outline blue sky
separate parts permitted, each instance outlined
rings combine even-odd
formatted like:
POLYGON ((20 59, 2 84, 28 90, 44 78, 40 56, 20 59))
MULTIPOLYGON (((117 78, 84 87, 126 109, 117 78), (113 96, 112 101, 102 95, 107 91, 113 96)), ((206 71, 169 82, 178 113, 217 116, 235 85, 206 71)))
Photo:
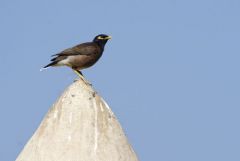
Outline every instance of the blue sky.
POLYGON ((91 0, 87 1, 75 0, 61 1, 1 0, 0 5, 0 18, 1 22, 0 39, 1 44, 0 65, 0 86, 1 110, 0 125, 1 129, 0 138, 0 161, 10 161, 15 159, 33 133, 48 110, 63 91, 77 77, 69 68, 55 68, 39 73, 40 68, 48 63, 51 55, 79 43, 92 40, 95 35, 102 33, 112 35, 113 39, 107 43, 103 58, 93 67, 83 71, 86 77, 106 100, 118 118, 128 138, 141 161, 228 161, 240 161, 240 131, 239 127, 240 119, 240 77, 239 73, 240 63, 240 20, 240 1, 234 0, 206 0, 196 1, 184 0, 180 1, 172 0, 149 0, 115 1, 105 0, 97 1, 91 0))

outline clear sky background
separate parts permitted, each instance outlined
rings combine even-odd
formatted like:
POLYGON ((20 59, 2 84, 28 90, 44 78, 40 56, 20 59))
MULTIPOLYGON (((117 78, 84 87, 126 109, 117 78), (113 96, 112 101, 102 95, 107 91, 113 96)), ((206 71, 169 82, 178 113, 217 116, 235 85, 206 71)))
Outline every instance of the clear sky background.
POLYGON ((40 68, 48 63, 51 55, 82 42, 91 41, 96 34, 103 33, 110 34, 114 38, 108 42, 103 56, 95 66, 82 72, 106 100, 118 118, 129 140, 141 161, 240 161, 240 31, 240 0, 203 0, 199 1, 185 0, 124 0, 120 1, 106 0, 69 0, 65 1, 53 0, 43 0, 39 1, 27 0, 0 0, 0 50, 0 107, 1 111, 0 118, 0 161, 13 161, 36 129, 48 110, 68 85, 72 83, 76 76, 69 68, 53 68, 43 72, 39 72, 40 68))

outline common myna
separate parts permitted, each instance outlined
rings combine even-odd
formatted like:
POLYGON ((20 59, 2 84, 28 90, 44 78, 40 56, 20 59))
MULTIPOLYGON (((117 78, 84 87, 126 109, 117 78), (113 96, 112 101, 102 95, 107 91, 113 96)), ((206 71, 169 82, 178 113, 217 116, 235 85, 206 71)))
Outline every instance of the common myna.
POLYGON ((104 50, 104 47, 108 40, 112 37, 104 34, 100 34, 94 38, 92 42, 88 42, 77 45, 71 48, 66 49, 59 53, 54 55, 51 55, 55 58, 51 59, 52 62, 42 68, 45 68, 59 66, 67 66, 73 69, 74 72, 81 78, 86 82, 80 70, 87 68, 95 64, 99 59, 101 57, 104 50))

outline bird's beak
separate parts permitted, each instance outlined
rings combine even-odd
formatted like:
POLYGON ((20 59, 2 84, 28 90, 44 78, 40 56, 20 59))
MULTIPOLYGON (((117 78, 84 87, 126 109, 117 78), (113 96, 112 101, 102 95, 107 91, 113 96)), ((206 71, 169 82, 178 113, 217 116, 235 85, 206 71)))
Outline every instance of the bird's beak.
POLYGON ((104 39, 107 39, 108 40, 112 38, 113 37, 109 36, 104 39))

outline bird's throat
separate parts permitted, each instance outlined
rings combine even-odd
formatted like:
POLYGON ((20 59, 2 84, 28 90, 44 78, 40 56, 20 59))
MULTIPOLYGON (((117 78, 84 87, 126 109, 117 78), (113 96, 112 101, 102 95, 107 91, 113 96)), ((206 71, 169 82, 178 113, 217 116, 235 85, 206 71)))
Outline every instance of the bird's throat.
POLYGON ((103 52, 106 42, 107 41, 97 41, 94 43, 98 43, 97 44, 102 50, 103 52))

